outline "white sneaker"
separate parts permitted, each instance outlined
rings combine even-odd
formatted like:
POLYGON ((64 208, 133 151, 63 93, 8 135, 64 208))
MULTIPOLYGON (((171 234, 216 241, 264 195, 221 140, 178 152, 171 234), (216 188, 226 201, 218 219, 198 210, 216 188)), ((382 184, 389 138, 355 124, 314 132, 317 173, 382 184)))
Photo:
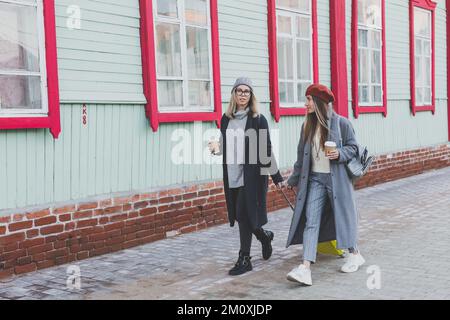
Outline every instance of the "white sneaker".
POLYGON ((305 285, 310 286, 312 285, 311 270, 306 267, 303 264, 298 267, 295 268, 287 275, 287 279, 290 281, 297 282, 305 285))
POLYGON ((359 267, 363 265, 365 262, 365 260, 360 253, 356 254, 348 254, 348 256, 344 265, 342 266, 341 271, 345 273, 352 273, 358 271, 359 267))

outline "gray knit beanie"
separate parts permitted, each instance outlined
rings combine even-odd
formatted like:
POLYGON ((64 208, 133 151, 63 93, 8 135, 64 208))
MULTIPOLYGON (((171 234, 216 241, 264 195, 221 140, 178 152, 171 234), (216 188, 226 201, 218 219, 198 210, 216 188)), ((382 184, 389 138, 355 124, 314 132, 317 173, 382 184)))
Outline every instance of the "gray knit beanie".
POLYGON ((241 85, 244 85, 248 86, 251 90, 253 93, 253 87, 252 82, 249 78, 245 77, 238 77, 240 78, 236 79, 235 84, 233 86, 232 91, 236 88, 241 85))

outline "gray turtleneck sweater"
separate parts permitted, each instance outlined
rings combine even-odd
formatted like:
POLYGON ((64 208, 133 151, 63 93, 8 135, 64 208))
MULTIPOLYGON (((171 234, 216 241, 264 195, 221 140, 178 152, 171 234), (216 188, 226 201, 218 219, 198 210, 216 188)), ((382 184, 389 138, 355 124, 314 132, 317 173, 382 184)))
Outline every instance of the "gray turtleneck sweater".
POLYGON ((245 159, 245 129, 249 110, 248 106, 245 110, 241 110, 234 113, 234 118, 230 120, 226 131, 227 137, 227 165, 229 188, 238 188, 244 186, 244 180, 243 171, 245 159))

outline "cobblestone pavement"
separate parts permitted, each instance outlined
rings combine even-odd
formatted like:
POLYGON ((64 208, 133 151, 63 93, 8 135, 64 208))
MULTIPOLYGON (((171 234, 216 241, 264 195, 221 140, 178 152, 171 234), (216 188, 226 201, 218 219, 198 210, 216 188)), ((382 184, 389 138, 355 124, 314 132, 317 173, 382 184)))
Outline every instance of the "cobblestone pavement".
POLYGON ((302 287, 286 280, 286 274, 300 262, 301 246, 296 246, 285 249, 288 229, 292 215, 290 209, 281 210, 269 215, 269 223, 267 227, 275 232, 273 257, 268 261, 262 261, 259 242, 254 239, 252 251, 254 271, 238 277, 229 277, 226 272, 234 264, 238 250, 238 230, 225 225, 160 241, 135 248, 78 262, 75 266, 81 269, 81 290, 67 288, 68 265, 43 270, 0 282, 0 299, 300 299, 450 299, 450 167, 416 176, 357 191, 357 205, 361 216, 360 229, 360 248, 367 261, 359 272, 352 274, 343 274, 338 271, 344 260, 336 257, 320 255, 317 262, 313 267, 313 287, 302 287), (373 278, 379 273, 380 289, 373 288, 373 278))

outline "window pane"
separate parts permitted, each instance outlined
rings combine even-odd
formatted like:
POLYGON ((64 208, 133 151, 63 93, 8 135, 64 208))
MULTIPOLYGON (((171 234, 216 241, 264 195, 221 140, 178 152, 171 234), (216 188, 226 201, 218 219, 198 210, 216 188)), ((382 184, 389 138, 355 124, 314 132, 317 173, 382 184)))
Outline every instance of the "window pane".
POLYGON ((380 27, 382 26, 381 19, 381 0, 358 0, 358 22, 365 25, 374 25, 380 27))
POLYGON ((382 48, 381 47, 381 32, 379 31, 372 30, 371 32, 370 30, 371 44, 371 48, 378 49, 382 48))
POLYGON ((311 78, 311 50, 310 41, 309 41, 299 40, 301 41, 297 41, 297 65, 298 79, 305 80, 310 80, 311 78))
POLYGON ((157 7, 158 15, 166 16, 171 17, 178 17, 177 0, 157 0, 157 7))
POLYGON ((424 88, 424 102, 428 104, 431 104, 431 88, 424 88))
POLYGON ((287 17, 285 16, 279 15, 277 19, 278 23, 278 32, 281 33, 292 34, 292 32, 291 17, 287 17))
POLYGON ((381 86, 373 86, 372 88, 372 92, 373 102, 378 103, 382 102, 382 90, 381 86))
POLYGON ((297 97, 299 104, 304 104, 306 100, 305 94, 308 87, 308 86, 312 84, 311 82, 307 83, 298 83, 297 88, 297 97))
POLYGON ((369 102, 369 95, 368 86, 359 86, 359 100, 361 103, 365 103, 369 102))
POLYGON ((179 25, 163 23, 158 23, 156 26, 156 37, 157 45, 156 43, 157 59, 157 72, 159 76, 181 76, 181 59, 180 36, 180 29, 179 25))
POLYGON ((206 29, 191 27, 186 27, 187 56, 188 70, 188 75, 190 79, 210 79, 209 68, 209 51, 208 30, 206 29))
POLYGON ((158 81, 158 99, 160 107, 179 107, 183 106, 183 96, 182 81, 158 81))
POLYGON ((189 105, 192 106, 211 106, 211 105, 210 82, 202 81, 189 81, 189 105))
POLYGON ((279 85, 279 99, 281 103, 286 103, 287 101, 287 87, 285 82, 280 82, 279 85))
POLYGON ((372 51, 372 55, 371 78, 371 82, 375 84, 381 84, 381 56, 380 51, 372 51))
POLYGON ((291 9, 295 10, 310 11, 310 4, 311 0, 277 0, 276 5, 277 3, 277 6, 291 9))
POLYGON ((207 25, 207 21, 208 17, 207 12, 207 4, 206 0, 185 0, 185 18, 187 23, 190 23, 198 25, 207 25))
POLYGON ((424 72, 425 84, 427 86, 431 86, 431 59, 429 58, 424 58, 424 68, 425 74, 424 72))
POLYGON ((39 76, 0 76, 0 109, 42 109, 41 98, 41 80, 39 76))
POLYGON ((416 89, 416 104, 419 105, 423 105, 423 88, 421 87, 417 88, 416 89))
POLYGON ((297 35, 298 37, 307 38, 309 39, 310 37, 310 19, 305 17, 298 16, 297 23, 298 27, 297 30, 297 35))
POLYGON ((423 41, 423 54, 427 56, 431 56, 431 45, 430 41, 423 41))
POLYGON ((278 55, 280 71, 283 70, 284 72, 278 76, 282 79, 293 79, 293 53, 292 40, 284 38, 279 38, 278 43, 278 55))
POLYGON ((416 57, 415 60, 415 78, 416 86, 419 86, 423 85, 423 78, 422 71, 423 69, 422 60, 420 57, 416 57))
POLYGON ((359 52, 358 58, 359 62, 359 83, 363 83, 367 84, 369 81, 369 61, 368 50, 362 49, 359 52))
POLYGON ((279 89, 280 102, 284 103, 288 103, 290 104, 294 103, 294 96, 293 83, 290 83, 280 82, 279 89))
POLYGON ((292 83, 287 83, 287 102, 290 103, 294 103, 294 84, 292 83))
POLYGON ((37 19, 36 7, 7 4, 0 2, 0 19, 1 23, 0 30, 0 69, 29 71, 36 72, 40 72, 39 61, 39 47, 38 42, 39 40, 36 27, 37 19))
POLYGON ((415 22, 414 20, 415 35, 418 35, 426 37, 431 37, 431 16, 430 12, 426 12, 426 11, 418 9, 419 8, 414 8, 414 16, 415 22))
POLYGON ((418 55, 422 55, 422 40, 420 38, 416 38, 415 41, 415 54, 418 55))
POLYGON ((359 30, 358 33, 358 41, 359 47, 368 47, 368 31, 366 30, 359 30))

